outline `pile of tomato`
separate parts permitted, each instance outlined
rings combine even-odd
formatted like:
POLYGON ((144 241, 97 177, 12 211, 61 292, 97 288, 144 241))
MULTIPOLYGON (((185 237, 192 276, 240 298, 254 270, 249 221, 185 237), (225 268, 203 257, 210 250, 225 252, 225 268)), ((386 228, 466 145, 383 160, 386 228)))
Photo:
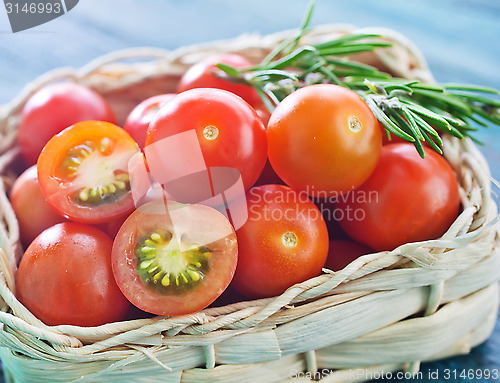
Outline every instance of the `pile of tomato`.
POLYGON ((26 168, 13 185, 10 196, 20 226, 21 240, 25 250, 17 272, 16 295, 20 302, 44 323, 95 326, 132 317, 140 312, 169 316, 187 314, 224 301, 228 294, 234 299, 253 299, 279 295, 291 286, 322 274, 323 267, 337 271, 362 254, 393 249, 403 243, 438 238, 458 216, 460 207, 459 186, 452 168, 442 156, 426 147, 424 160, 410 143, 383 140, 383 129, 358 93, 334 84, 307 85, 288 96, 270 113, 253 87, 227 80, 214 64, 221 62, 240 69, 252 64, 245 58, 234 53, 214 56, 193 66, 180 80, 176 94, 161 94, 137 104, 121 128, 105 98, 81 85, 65 82, 49 85, 32 96, 23 107, 19 129, 19 145, 26 168), (229 174, 236 177, 227 185, 218 182, 229 174), (227 206, 239 206, 238 214, 227 206))

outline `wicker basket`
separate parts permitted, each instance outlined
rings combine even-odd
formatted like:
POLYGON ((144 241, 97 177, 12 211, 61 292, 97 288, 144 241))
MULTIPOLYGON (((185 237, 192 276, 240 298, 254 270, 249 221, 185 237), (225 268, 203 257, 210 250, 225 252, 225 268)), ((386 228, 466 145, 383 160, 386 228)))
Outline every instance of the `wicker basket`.
MULTIPOLYGON (((392 251, 369 254, 358 259, 339 272, 329 272, 292 287, 278 297, 209 308, 195 314, 179 317, 158 317, 113 323, 94 328, 44 325, 19 303, 14 296, 16 264, 20 254, 18 225, 6 195, 12 180, 8 165, 16 159, 16 130, 19 112, 27 98, 46 83, 62 80, 74 81, 90 86, 104 95, 122 121, 133 106, 149 96, 173 91, 180 76, 191 64, 212 53, 224 51, 238 52, 256 62, 291 33, 285 32, 268 36, 246 35, 233 40, 188 47, 171 52, 146 48, 116 53, 98 60, 81 69, 60 69, 49 73, 33 82, 14 100, 0 109, 0 202, 1 206, 0 245, 0 281, 1 309, 0 353, 7 381, 14 382, 256 382, 309 381, 320 376, 324 382, 362 381, 377 376, 382 371, 417 371, 420 362, 465 353, 485 340, 493 330, 497 316, 500 257, 498 246, 497 208, 491 197, 490 173, 486 161, 470 141, 444 137, 444 150, 460 181, 463 211, 441 239, 404 245, 392 251)), ((405 77, 433 80, 418 50, 405 38, 390 30, 375 30, 394 43, 394 47, 361 58, 405 77)), ((348 25, 320 27, 306 39, 318 42, 355 30, 348 25)))

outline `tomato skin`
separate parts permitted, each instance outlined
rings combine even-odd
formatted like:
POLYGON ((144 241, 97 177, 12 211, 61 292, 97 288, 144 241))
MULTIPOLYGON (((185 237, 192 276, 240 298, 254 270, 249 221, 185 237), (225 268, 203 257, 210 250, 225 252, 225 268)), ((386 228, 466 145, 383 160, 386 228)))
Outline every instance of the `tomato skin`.
POLYGON ((124 223, 118 232, 113 245, 112 258, 113 273, 119 287, 132 304, 142 310, 159 315, 183 315, 198 311, 206 307, 216 300, 229 285, 235 271, 238 255, 238 250, 235 232, 227 218, 215 209, 204 205, 183 205, 172 202, 167 203, 179 214, 176 219, 172 219, 172 214, 161 214, 164 204, 158 201, 145 204, 131 214, 124 223), (173 231, 186 243, 200 243, 206 245, 210 250, 212 255, 208 262, 208 270, 204 272, 204 276, 200 284, 177 294, 166 294, 146 285, 139 275, 137 270, 136 247, 140 240, 154 232, 160 232, 164 230, 173 231), (174 226, 173 221, 179 222, 180 226, 174 226))
POLYGON ((263 104, 265 103, 261 103, 261 104, 254 106, 254 108, 256 112, 261 119, 265 127, 267 128, 271 115, 271 113, 268 108, 263 104))
POLYGON ((228 167, 236 169, 240 172, 245 189, 249 189, 256 181, 263 170, 267 157, 267 142, 265 129, 262 122, 252 107, 246 102, 234 94, 224 90, 207 88, 189 90, 181 93, 162 107, 149 127, 146 140, 146 146, 179 133, 195 130, 204 158, 207 167, 228 167), (215 127, 218 135, 213 139, 209 139, 204 136, 205 130, 209 127, 215 127))
POLYGON ((161 94, 146 99, 137 105, 130 113, 127 117, 123 127, 138 144, 141 149, 143 149, 145 145, 147 130, 151 121, 153 120, 161 105, 171 100, 176 94, 161 94))
POLYGON ((185 72, 180 81, 177 88, 178 93, 197 88, 213 88, 222 89, 234 93, 242 98, 254 107, 260 106, 262 102, 256 90, 250 86, 233 82, 219 77, 225 73, 215 66, 219 62, 233 67, 237 69, 244 69, 252 66, 251 62, 243 56, 232 53, 224 53, 211 56, 194 65, 185 72))
POLYGON ((361 243, 343 239, 335 239, 330 241, 328 257, 325 263, 324 267, 334 271, 340 271, 353 261, 363 255, 372 253, 373 250, 361 243))
POLYGON ((46 86, 33 95, 24 106, 21 115, 21 120, 18 130, 18 140, 22 156, 29 167, 37 163, 37 159, 42 149, 50 138, 69 126, 81 121, 92 120, 98 120, 116 123, 116 118, 110 106, 103 97, 91 89, 79 84, 68 82, 63 82, 46 86))
POLYGON ((36 165, 33 165, 22 173, 15 181, 11 189, 10 200, 19 224, 21 242, 26 247, 44 230, 58 223, 66 221, 66 219, 52 209, 45 199, 43 195, 38 182, 36 165))
MULTIPOLYGON (((91 179, 95 181, 101 171, 109 172, 120 171, 128 174, 128 160, 140 150, 130 135, 121 128, 113 124, 100 121, 85 121, 70 126, 49 140, 40 155, 37 163, 39 183, 43 194, 50 206, 60 214, 73 221, 88 223, 100 223, 110 221, 131 212, 134 208, 134 201, 129 189, 123 197, 104 203, 86 206, 76 203, 74 196, 83 187, 91 186, 86 183, 91 179), (90 169, 83 165, 87 158, 82 158, 83 176, 70 177, 67 173, 68 169, 62 170, 72 148, 90 141, 97 148, 102 139, 109 139, 110 145, 109 153, 102 154, 99 162, 94 161, 90 169)), ((100 151, 96 148, 95 154, 100 151)))
POLYGON ((354 197, 339 202, 338 207, 344 211, 340 224, 348 235, 378 251, 391 250, 404 243, 438 238, 445 232, 458 216, 460 205, 459 186, 452 168, 444 158, 432 150, 424 147, 425 159, 421 158, 412 144, 400 143, 402 144, 390 144, 383 147, 380 161, 371 177, 359 188, 354 193, 354 197), (348 209, 351 209, 351 217, 354 211, 363 212, 363 219, 348 219, 348 209))
POLYGON ((272 113, 268 126, 268 151, 269 159, 276 173, 293 189, 307 192, 311 196, 323 193, 344 193, 361 185, 375 169, 381 150, 381 134, 377 120, 365 102, 354 92, 340 86, 329 84, 318 84, 301 88, 285 98, 272 113))
POLYGON ((327 257, 328 251, 328 234, 325 222, 320 212, 304 193, 300 196, 288 187, 281 185, 263 185, 251 189, 247 194, 248 214, 248 220, 237 232, 239 255, 238 265, 231 285, 234 290, 249 298, 259 298, 275 296, 280 294, 293 285, 319 275, 327 257), (284 241, 287 237, 297 241, 295 246, 285 246, 284 241))
POLYGON ((110 257, 113 241, 101 231, 89 225, 70 222, 65 222, 51 227, 40 234, 30 245, 21 259, 17 276, 17 297, 37 318, 48 325, 96 326, 123 319, 130 305, 118 288, 112 274, 110 257))

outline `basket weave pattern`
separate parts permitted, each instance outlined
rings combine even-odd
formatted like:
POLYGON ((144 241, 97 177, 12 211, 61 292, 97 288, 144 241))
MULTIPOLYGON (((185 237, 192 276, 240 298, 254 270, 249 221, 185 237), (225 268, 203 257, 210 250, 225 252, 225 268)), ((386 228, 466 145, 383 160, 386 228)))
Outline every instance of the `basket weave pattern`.
MULTIPOLYGON (((441 239, 407 244, 389 252, 364 255, 339 272, 329 272, 292 287, 280 296, 207 309, 194 314, 180 317, 159 317, 114 323, 92 328, 69 326, 45 326, 15 299, 15 271, 21 253, 17 221, 7 198, 7 193, 14 177, 8 166, 17 158, 16 133, 20 110, 29 96, 47 83, 63 80, 74 81, 94 88, 109 101, 121 123, 132 108, 142 100, 155 94, 173 92, 180 77, 191 64, 215 52, 238 52, 256 63, 291 32, 265 36, 248 35, 231 40, 183 48, 172 52, 146 48, 121 52, 99 59, 80 69, 58 69, 43 76, 27 86, 19 96, 0 110, 0 283, 1 309, 0 353, 8 382, 122 382, 266 382, 311 381, 303 371, 313 373, 319 369, 336 370, 323 375, 322 382, 362 381, 375 371, 417 370, 420 362, 465 353, 488 337, 493 330, 497 316, 500 273, 499 232, 496 224, 497 208, 491 197, 491 179, 487 162, 471 142, 445 136, 444 152, 455 171, 461 185, 462 213, 441 239), (352 371, 363 368, 366 375, 353 378, 352 371)), ((390 30, 378 30, 395 46, 360 59, 388 69, 399 76, 432 81, 432 77, 418 50, 405 38, 390 30)), ((308 37, 309 41, 320 42, 354 30, 351 26, 329 26, 320 27, 308 37)))

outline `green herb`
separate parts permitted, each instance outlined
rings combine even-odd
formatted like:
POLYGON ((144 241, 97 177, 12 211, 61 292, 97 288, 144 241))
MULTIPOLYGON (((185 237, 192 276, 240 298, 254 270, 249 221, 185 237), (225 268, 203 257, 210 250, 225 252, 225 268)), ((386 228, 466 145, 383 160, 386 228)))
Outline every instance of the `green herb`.
POLYGON ((358 93, 362 97, 385 128, 388 137, 394 135, 413 143, 420 154, 424 158, 422 142, 426 142, 435 150, 441 153, 442 140, 439 132, 445 132, 460 138, 469 137, 475 140, 471 134, 476 130, 475 125, 487 126, 484 120, 500 125, 500 101, 487 96, 500 94, 497 90, 485 87, 461 84, 426 84, 419 81, 398 78, 366 64, 355 61, 350 55, 356 53, 383 49, 390 46, 379 34, 349 34, 333 40, 314 45, 300 45, 301 38, 311 31, 309 24, 314 6, 313 0, 309 6, 305 19, 296 33, 277 47, 256 66, 241 71, 220 63, 218 67, 233 81, 245 83, 255 88, 270 111, 289 94, 298 88, 318 83, 331 83, 346 87, 358 93))

